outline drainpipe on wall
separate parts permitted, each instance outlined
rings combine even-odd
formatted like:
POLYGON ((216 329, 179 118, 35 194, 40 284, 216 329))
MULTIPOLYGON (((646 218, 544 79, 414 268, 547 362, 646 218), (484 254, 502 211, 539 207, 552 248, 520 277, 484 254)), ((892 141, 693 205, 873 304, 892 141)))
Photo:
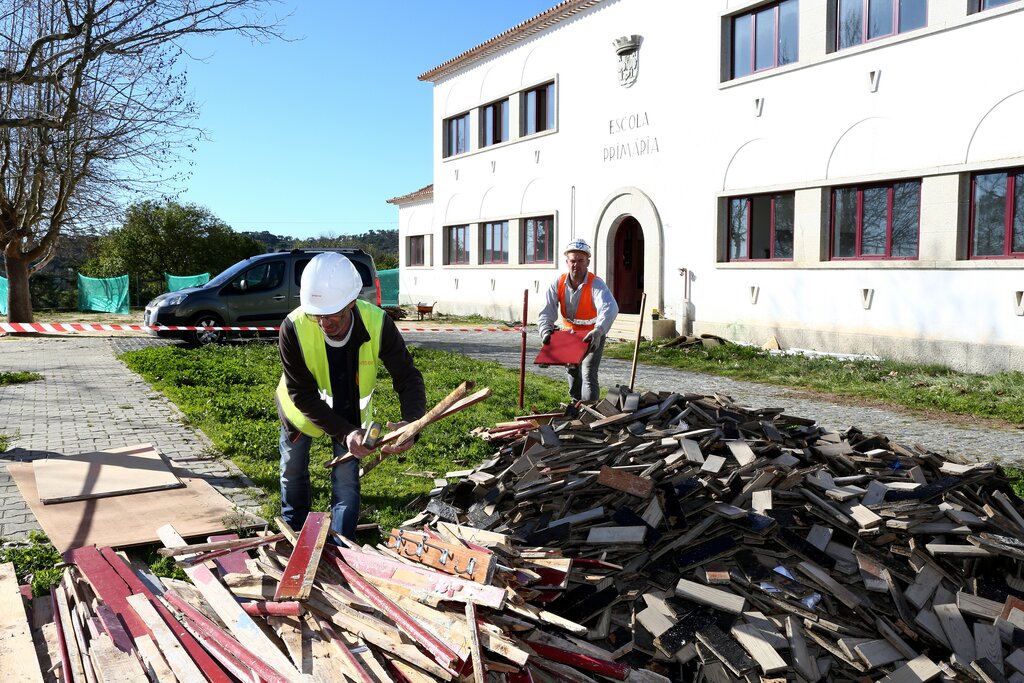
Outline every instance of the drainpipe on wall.
POLYGON ((691 274, 688 268, 678 268, 679 275, 683 278, 683 299, 679 314, 680 320, 680 334, 687 335, 692 334, 692 323, 694 316, 694 308, 690 298, 690 282, 691 274))

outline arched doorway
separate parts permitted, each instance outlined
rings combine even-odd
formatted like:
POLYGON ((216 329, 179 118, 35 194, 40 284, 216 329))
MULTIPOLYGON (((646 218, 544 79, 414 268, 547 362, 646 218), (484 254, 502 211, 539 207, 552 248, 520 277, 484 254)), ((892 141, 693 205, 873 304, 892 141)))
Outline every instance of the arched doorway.
POLYGON ((611 256, 613 264, 612 292, 622 314, 639 314, 644 285, 645 260, 644 255, 644 235, 642 225, 632 216, 624 216, 614 230, 614 246, 611 256))

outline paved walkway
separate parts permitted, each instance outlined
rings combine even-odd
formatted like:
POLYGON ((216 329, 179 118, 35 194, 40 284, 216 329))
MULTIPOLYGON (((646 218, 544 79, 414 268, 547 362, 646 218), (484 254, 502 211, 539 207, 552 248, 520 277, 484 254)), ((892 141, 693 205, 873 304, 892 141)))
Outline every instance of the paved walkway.
MULTIPOLYGON (((237 506, 256 513, 261 495, 231 462, 214 456, 207 437, 187 425, 177 408, 115 358, 119 352, 165 342, 142 336, 97 337, 71 335, 0 339, 0 371, 38 371, 45 381, 0 387, 0 432, 10 437, 10 450, 0 455, 0 462, 32 460, 52 453, 69 454, 150 442, 175 461, 205 477, 237 506)), ((820 423, 841 430, 854 425, 866 432, 879 432, 902 444, 919 444, 940 454, 1024 465, 1024 431, 986 426, 965 426, 896 411, 809 398, 794 391, 713 376, 641 365, 635 380, 636 389, 725 394, 750 407, 781 407, 791 414, 816 420, 820 423)), ((404 333, 410 344, 457 352, 513 368, 519 368, 520 334, 503 332, 410 332, 404 333)), ((39 527, 5 468, 0 466, 0 538, 19 537, 39 527)), ((605 359, 600 377, 605 386, 629 383, 629 362, 605 359)), ((531 365, 529 370, 559 379, 565 376, 561 368, 540 369, 531 365)), ((536 334, 529 334, 527 356, 528 364, 537 352, 536 334)))
MULTIPOLYGON (((0 338, 0 371, 30 371, 42 374, 45 380, 0 387, 0 433, 7 434, 9 450, 0 455, 0 462, 33 460, 53 454, 73 454, 151 442, 160 452, 209 482, 238 507, 258 514, 259 493, 231 462, 214 456, 208 439, 200 432, 188 426, 177 408, 116 358, 113 344, 152 343, 144 338, 109 338, 68 334, 64 336, 0 338)), ((39 526, 5 466, 0 466, 0 538, 20 538, 39 526)))

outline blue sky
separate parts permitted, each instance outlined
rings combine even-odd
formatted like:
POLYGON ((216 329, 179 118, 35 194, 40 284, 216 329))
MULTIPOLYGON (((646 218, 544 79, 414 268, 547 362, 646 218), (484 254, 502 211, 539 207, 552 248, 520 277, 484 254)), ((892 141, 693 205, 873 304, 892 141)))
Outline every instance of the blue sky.
POLYGON ((256 44, 234 35, 194 41, 191 50, 205 61, 186 63, 191 92, 200 109, 199 123, 209 137, 183 160, 191 171, 178 200, 203 205, 238 231, 262 230, 297 237, 357 233, 372 229, 397 228, 397 209, 385 200, 432 183, 432 84, 417 79, 418 75, 558 3, 553 0, 286 0, 277 8, 281 14, 292 12, 283 29, 295 41, 256 44))

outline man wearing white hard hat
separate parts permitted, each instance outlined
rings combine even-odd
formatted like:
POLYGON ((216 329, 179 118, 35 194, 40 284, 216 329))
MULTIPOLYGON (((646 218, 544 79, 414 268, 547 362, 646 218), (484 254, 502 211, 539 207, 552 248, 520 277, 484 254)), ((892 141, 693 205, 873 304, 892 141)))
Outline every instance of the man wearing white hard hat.
MULTIPOLYGON (((301 529, 311 508, 309 454, 312 438, 327 434, 331 439, 335 457, 350 452, 355 458, 332 468, 332 531, 354 539, 360 504, 359 459, 372 451, 362 444, 364 431, 372 421, 372 400, 377 378, 377 360, 383 361, 399 398, 403 422, 388 426, 394 428, 423 416, 426 408, 424 380, 395 325, 382 309, 357 298, 363 286, 361 275, 346 257, 334 251, 316 255, 301 273, 300 306, 289 314, 280 327, 279 346, 283 372, 275 394, 281 425, 279 446, 282 518, 294 529, 301 529)), ((382 452, 400 452, 412 446, 412 439, 406 445, 383 447, 382 452)))
POLYGON ((588 271, 592 252, 588 243, 582 239, 574 239, 568 243, 563 251, 566 259, 567 272, 552 282, 545 295, 545 304, 539 315, 538 326, 543 344, 548 344, 559 316, 564 320, 566 331, 584 335, 583 339, 590 343, 590 349, 580 366, 567 366, 570 395, 573 400, 593 401, 599 399, 600 389, 598 374, 606 337, 618 313, 617 303, 604 281, 588 271))

